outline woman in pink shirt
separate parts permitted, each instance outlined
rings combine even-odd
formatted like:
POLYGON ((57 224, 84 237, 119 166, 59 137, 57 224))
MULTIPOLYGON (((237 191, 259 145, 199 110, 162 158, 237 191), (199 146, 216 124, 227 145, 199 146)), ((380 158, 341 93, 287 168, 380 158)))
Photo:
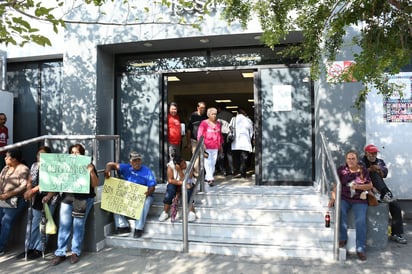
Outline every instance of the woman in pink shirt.
POLYGON ((214 176, 213 176, 218 153, 222 149, 223 137, 221 131, 221 124, 217 120, 217 108, 208 108, 207 113, 208 119, 202 121, 199 126, 197 138, 199 140, 202 135, 204 138, 205 151, 209 154, 208 158, 205 158, 205 169, 206 173, 205 178, 210 187, 214 185, 214 176))

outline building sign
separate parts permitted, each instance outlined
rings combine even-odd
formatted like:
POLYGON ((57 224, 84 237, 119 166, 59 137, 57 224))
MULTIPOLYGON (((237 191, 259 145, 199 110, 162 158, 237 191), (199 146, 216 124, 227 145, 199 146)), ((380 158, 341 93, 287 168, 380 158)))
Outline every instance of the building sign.
POLYGON ((402 96, 398 93, 392 95, 384 98, 383 104, 384 112, 384 121, 389 122, 412 122, 412 75, 411 71, 406 73, 400 73, 396 75, 390 77, 388 81, 389 84, 395 84, 401 87, 402 96))
POLYGON ((206 2, 210 2, 209 1, 201 0, 193 0, 191 6, 181 4, 179 0, 176 0, 172 1, 172 6, 173 14, 176 14, 180 16, 186 14, 205 14, 205 9, 207 4, 209 6, 207 7, 210 11, 214 11, 214 7, 212 7, 206 2))
POLYGON ((87 193, 90 193, 90 175, 87 167, 91 162, 91 157, 82 155, 47 153, 40 153, 39 183, 40 191, 51 192, 87 193))
POLYGON ((291 111, 292 109, 292 86, 290 85, 275 85, 272 87, 273 97, 273 111, 291 111))
POLYGON ((120 214, 135 219, 140 219, 146 197, 145 192, 148 190, 147 186, 140 185, 135 183, 116 178, 111 177, 106 179, 103 186, 101 204, 101 208, 107 211, 114 213, 120 214))

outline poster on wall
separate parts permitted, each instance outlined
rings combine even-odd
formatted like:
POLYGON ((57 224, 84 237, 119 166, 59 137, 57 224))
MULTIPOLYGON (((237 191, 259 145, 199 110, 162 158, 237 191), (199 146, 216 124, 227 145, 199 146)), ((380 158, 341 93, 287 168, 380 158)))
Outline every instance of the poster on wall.
POLYGON ((291 111, 292 109, 292 86, 290 85, 275 85, 272 87, 273 97, 273 111, 291 111))
POLYGON ((401 86, 402 96, 398 93, 395 93, 390 96, 384 97, 383 104, 384 111, 383 112, 384 117, 384 121, 390 123, 396 122, 397 123, 412 123, 412 72, 406 72, 404 73, 400 73, 396 75, 390 77, 388 81, 389 84, 395 84, 401 86))

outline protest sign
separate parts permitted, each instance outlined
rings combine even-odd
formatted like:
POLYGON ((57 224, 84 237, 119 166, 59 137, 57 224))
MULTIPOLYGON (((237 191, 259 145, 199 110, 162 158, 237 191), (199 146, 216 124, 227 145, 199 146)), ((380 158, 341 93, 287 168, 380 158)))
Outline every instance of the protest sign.
POLYGON ((130 217, 134 219, 140 219, 141 212, 142 212, 146 196, 145 193, 148 190, 147 186, 139 185, 139 184, 116 178, 111 177, 106 179, 103 186, 101 204, 101 208, 107 211, 130 217))
POLYGON ((39 181, 39 186, 41 191, 50 192, 59 192, 82 193, 89 193, 90 189, 90 175, 87 167, 91 162, 91 157, 82 155, 47 153, 41 153, 40 156, 39 181))

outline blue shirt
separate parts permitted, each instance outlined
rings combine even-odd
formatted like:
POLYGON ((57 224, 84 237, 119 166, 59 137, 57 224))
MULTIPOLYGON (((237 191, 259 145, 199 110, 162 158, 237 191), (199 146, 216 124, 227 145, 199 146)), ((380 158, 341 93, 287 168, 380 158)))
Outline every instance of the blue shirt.
POLYGON ((130 164, 119 164, 119 173, 121 177, 125 180, 142 185, 149 187, 152 187, 157 185, 156 181, 152 171, 147 167, 143 165, 142 165, 140 169, 138 170, 133 169, 132 165, 130 164))

